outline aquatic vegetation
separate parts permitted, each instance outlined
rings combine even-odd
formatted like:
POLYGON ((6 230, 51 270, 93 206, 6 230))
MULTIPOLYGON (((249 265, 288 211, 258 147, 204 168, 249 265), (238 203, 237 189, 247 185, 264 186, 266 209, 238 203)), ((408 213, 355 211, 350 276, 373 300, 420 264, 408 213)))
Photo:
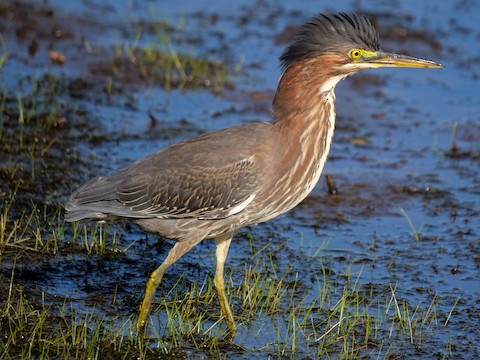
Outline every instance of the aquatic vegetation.
MULTIPOLYGON (((480 133, 474 101, 442 78, 397 78, 389 73, 343 82, 339 89, 347 100, 340 104, 337 142, 329 163, 336 190, 332 195, 321 185, 297 210, 269 225, 253 227, 236 235, 226 270, 226 290, 240 331, 231 343, 222 339, 228 330, 221 319, 213 284, 214 244, 205 241, 169 271, 155 301, 148 334, 142 341, 135 337, 134 324, 147 275, 160 264, 172 244, 126 224, 64 224, 62 207, 70 191, 93 175, 108 171, 136 158, 140 153, 203 131, 267 117, 274 84, 263 81, 279 75, 274 59, 280 51, 275 42, 284 24, 300 23, 308 14, 283 10, 276 4, 235 5, 235 15, 226 15, 214 9, 183 15, 177 24, 166 16, 160 22, 147 8, 144 20, 138 20, 141 9, 129 9, 135 16, 117 19, 115 8, 103 19, 104 7, 86 21, 67 7, 60 10, 22 0, 0 5, 0 281, 0 359, 128 358, 298 358, 375 359, 414 358, 479 358, 479 330, 478 275, 480 246, 478 232, 479 201, 478 140, 480 133), (63 66, 48 58, 48 49, 65 54, 63 66), (394 91, 411 89, 412 97, 399 102, 394 91), (420 93, 438 94, 439 102, 424 102, 420 93), (242 63, 240 77, 235 64, 242 63), (386 83, 393 93, 383 91, 386 83)), ((394 49, 400 32, 402 48, 411 42, 428 53, 435 42, 431 17, 443 22, 441 13, 425 14, 423 28, 417 27, 418 17, 391 12, 372 14, 393 40, 384 45, 394 49)), ((468 44, 470 25, 466 18, 461 28, 452 21, 449 36, 442 38, 449 55, 436 48, 440 57, 473 56, 468 44)), ((448 67, 462 85, 475 87, 476 64, 458 70, 453 61, 448 67)), ((450 4, 436 2, 435 10, 450 4)))

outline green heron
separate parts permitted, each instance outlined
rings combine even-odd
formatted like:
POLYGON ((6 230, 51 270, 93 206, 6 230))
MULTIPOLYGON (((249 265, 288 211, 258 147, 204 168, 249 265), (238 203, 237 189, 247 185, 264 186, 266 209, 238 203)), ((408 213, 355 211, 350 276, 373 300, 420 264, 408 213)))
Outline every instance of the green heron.
POLYGON ((439 63, 413 57, 383 52, 379 48, 378 34, 367 18, 351 14, 316 15, 304 25, 280 58, 282 72, 272 106, 273 122, 254 122, 201 135, 166 147, 110 175, 97 177, 89 181, 73 193, 66 207, 68 221, 87 219, 100 221, 122 218, 129 219, 145 230, 177 241, 163 262, 152 274, 147 283, 137 323, 137 332, 143 331, 147 322, 156 290, 167 268, 193 247, 206 238, 216 239, 216 269, 214 280, 222 314, 232 335, 237 331, 234 317, 225 292, 224 277, 224 265, 234 232, 247 225, 267 221, 295 207, 311 192, 321 175, 331 144, 335 126, 334 90, 337 83, 344 78, 361 70, 384 67, 441 68, 439 63))

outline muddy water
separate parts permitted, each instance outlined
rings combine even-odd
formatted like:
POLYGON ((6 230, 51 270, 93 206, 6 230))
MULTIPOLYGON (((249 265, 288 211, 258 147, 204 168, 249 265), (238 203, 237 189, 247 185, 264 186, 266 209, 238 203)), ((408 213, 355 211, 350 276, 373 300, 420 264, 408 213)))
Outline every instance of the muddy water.
MULTIPOLYGON (((450 324, 440 331, 430 348, 441 347, 451 338, 462 354, 478 355, 480 308, 480 120, 479 74, 480 29, 478 23, 479 5, 472 1, 439 2, 435 1, 370 2, 338 1, 335 8, 308 1, 280 4, 276 1, 223 3, 197 1, 105 2, 66 2, 48 1, 48 6, 54 9, 59 29, 57 40, 47 33, 39 37, 37 55, 29 56, 22 40, 8 42, 9 51, 17 55, 2 68, 7 86, 16 87, 23 75, 49 71, 61 77, 84 79, 91 87, 80 87, 73 101, 89 113, 85 120, 104 140, 84 143, 79 139, 72 146, 93 164, 89 174, 81 174, 79 183, 92 174, 107 173, 172 142, 201 133, 255 120, 269 120, 269 106, 279 75, 277 58, 291 37, 291 27, 302 22, 314 13, 328 11, 353 11, 366 14, 376 22, 383 49, 433 59, 446 65, 444 70, 383 69, 359 74, 337 85, 337 131, 325 172, 332 174, 339 194, 329 195, 324 175, 308 199, 295 210, 268 223, 247 229, 258 242, 285 243, 285 258, 277 258, 280 267, 295 259, 300 263, 320 246, 323 259, 332 259, 332 272, 341 272, 346 260, 362 287, 371 284, 394 284, 398 296, 414 305, 428 306, 434 295, 439 301, 439 310, 447 314, 458 299, 450 324), (143 29, 137 44, 144 46, 158 42, 157 34, 146 26, 154 19, 167 19, 181 28, 182 36, 171 35, 178 48, 241 68, 229 76, 230 85, 219 92, 208 88, 166 90, 134 79, 113 83, 114 96, 106 96, 100 91, 108 85, 108 77, 98 72, 106 51, 121 44, 134 42, 139 28, 143 29), (45 51, 50 48, 63 52, 67 60, 63 66, 51 65, 45 51), (408 219, 419 233, 417 239, 408 219)), ((146 237, 136 228, 125 230, 124 241, 138 241, 131 249, 134 254, 120 263, 106 259, 98 273, 113 271, 109 266, 115 266, 120 275, 108 283, 95 281, 95 276, 86 280, 82 271, 90 265, 84 258, 74 259, 73 266, 63 264, 62 276, 49 276, 47 280, 37 279, 32 283, 51 293, 75 295, 78 306, 88 306, 91 294, 102 293, 104 285, 113 293, 118 284, 128 292, 140 292, 145 280, 143 256, 155 240, 146 237)), ((229 267, 243 269, 249 245, 241 233, 229 256, 229 267)), ((259 338, 241 329, 235 341, 253 351, 274 340, 272 333, 259 338)), ((202 253, 210 254, 201 263, 205 272, 213 270, 212 244, 201 244, 198 250, 186 255, 183 265, 197 262, 202 253)), ((168 247, 152 250, 149 267, 163 259, 168 247)), ((298 275, 307 279, 321 267, 312 260, 307 270, 299 268, 298 275)), ((48 272, 57 265, 47 264, 37 271, 48 272)), ((39 16, 38 27, 51 18, 39 16)), ((135 309, 135 305, 127 302, 126 310, 135 309)), ((173 274, 166 282, 175 283, 173 274)))

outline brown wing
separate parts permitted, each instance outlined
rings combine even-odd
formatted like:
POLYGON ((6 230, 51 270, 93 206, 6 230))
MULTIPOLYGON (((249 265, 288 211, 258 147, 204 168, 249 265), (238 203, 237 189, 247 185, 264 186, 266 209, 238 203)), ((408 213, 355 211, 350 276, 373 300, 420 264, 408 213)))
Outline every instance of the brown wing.
POLYGON ((162 169, 156 172, 145 175, 138 175, 121 182, 116 187, 116 196, 120 202, 138 217, 178 218, 195 217, 202 219, 210 219, 223 218, 238 212, 254 198, 257 180, 254 162, 250 159, 246 159, 221 167, 201 167, 197 166, 162 169))

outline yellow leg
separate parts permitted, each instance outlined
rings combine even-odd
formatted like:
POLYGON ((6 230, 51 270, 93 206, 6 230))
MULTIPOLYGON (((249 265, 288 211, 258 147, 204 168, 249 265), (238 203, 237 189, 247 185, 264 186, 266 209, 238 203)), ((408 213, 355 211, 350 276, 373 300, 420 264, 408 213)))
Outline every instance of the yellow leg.
POLYGON ((199 243, 202 239, 196 241, 180 242, 176 242, 174 246, 170 251, 167 257, 161 265, 154 271, 152 273, 147 283, 143 300, 136 326, 137 334, 141 334, 144 330, 148 320, 149 315, 151 311, 156 290, 160 283, 167 268, 177 261, 178 259, 194 246, 199 243))
POLYGON ((214 279, 214 283, 219 301, 221 309, 222 314, 225 318, 227 325, 229 329, 229 337, 233 338, 237 330, 232 311, 225 293, 224 274, 224 266, 227 256, 229 248, 232 238, 233 233, 229 233, 216 238, 216 259, 217 259, 215 276, 214 279))

